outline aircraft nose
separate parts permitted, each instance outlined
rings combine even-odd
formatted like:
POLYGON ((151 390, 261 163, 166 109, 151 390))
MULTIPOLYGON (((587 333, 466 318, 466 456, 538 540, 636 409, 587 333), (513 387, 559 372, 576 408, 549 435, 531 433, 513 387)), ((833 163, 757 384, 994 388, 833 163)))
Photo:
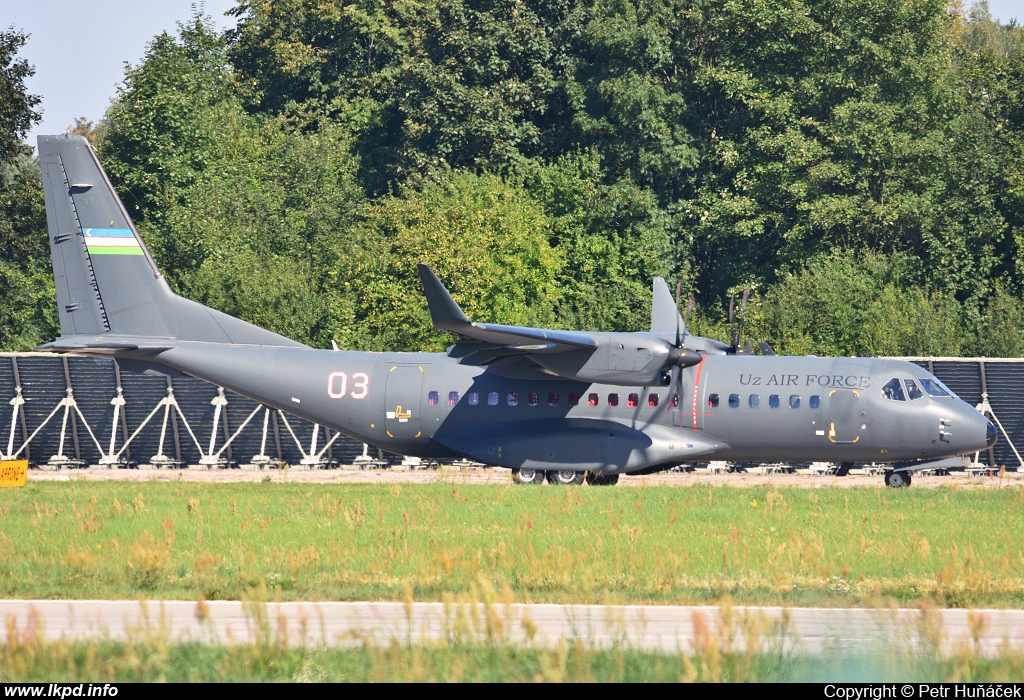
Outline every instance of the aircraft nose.
POLYGON ((995 425, 991 421, 987 421, 986 431, 987 443, 987 447, 991 449, 997 440, 998 436, 998 431, 995 425))

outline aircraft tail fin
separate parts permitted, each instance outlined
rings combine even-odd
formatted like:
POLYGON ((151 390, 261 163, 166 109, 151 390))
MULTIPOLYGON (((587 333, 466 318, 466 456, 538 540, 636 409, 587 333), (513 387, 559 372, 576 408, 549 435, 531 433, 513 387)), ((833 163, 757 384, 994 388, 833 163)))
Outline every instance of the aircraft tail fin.
POLYGON ((78 336, 121 336, 261 345, 301 346, 289 339, 178 296, 171 291, 102 168, 93 149, 83 136, 66 135, 38 137, 39 157, 42 173, 62 339, 78 336))

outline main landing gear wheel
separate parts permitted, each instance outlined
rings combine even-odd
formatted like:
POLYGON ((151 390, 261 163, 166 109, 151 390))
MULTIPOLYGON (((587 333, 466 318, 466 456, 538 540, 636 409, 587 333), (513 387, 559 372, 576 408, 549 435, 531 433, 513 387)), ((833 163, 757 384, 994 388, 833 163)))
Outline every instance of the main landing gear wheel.
POLYGON ((885 482, 887 486, 894 488, 905 488, 910 486, 912 481, 911 475, 909 472, 889 471, 885 475, 885 482))
POLYGON ((513 482, 517 484, 541 484, 544 480, 544 472, 531 469, 512 469, 513 482))
POLYGON ((597 475, 591 472, 586 472, 586 481, 589 485, 596 486, 612 486, 618 483, 619 478, 619 474, 605 475, 597 475))
POLYGON ((559 470, 557 471, 548 471, 546 475, 548 483, 563 485, 578 485, 584 483, 585 473, 566 470, 559 470))

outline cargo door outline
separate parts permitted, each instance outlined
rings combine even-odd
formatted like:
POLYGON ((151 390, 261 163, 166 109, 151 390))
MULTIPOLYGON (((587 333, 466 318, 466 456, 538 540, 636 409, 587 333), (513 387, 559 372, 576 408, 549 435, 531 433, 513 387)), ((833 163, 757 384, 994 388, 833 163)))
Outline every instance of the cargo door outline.
POLYGON ((860 429, 862 414, 859 400, 860 392, 853 389, 833 389, 828 393, 827 424, 827 436, 831 443, 838 444, 854 444, 860 440, 860 429))
POLYGON ((425 371, 421 365, 393 365, 388 372, 385 391, 385 430, 388 437, 398 439, 414 439, 422 436, 421 419, 421 409, 422 387, 425 371))

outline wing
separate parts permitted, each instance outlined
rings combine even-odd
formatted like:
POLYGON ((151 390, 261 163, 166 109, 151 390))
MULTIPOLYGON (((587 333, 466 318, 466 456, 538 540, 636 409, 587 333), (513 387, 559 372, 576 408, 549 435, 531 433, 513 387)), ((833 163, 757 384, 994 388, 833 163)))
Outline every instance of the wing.
POLYGON ((434 327, 439 330, 453 334, 460 339, 449 351, 450 356, 459 358, 466 364, 486 364, 504 356, 528 353, 548 353, 597 348, 599 342, 586 333, 473 322, 468 318, 429 266, 420 263, 418 268, 434 327))

